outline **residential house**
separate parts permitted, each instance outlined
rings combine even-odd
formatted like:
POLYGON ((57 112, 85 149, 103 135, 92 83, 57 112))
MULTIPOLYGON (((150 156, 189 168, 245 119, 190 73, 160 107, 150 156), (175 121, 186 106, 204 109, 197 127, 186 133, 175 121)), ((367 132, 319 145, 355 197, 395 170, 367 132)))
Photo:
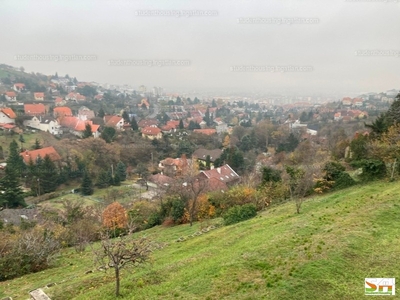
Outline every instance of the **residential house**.
POLYGON ((84 106, 82 106, 78 111, 78 118, 82 120, 90 120, 94 118, 95 118, 95 114, 93 110, 91 110, 88 108, 84 106))
POLYGON ((216 129, 194 129, 193 132, 207 135, 211 135, 216 134, 216 129))
POLYGON ((15 92, 13 91, 9 91, 11 92, 6 92, 5 95, 6 100, 10 102, 15 102, 17 100, 16 97, 17 96, 15 92))
POLYGON ((110 127, 112 127, 118 130, 122 130, 123 128, 124 123, 124 119, 122 117, 113 115, 106 115, 108 116, 104 116, 104 120, 105 126, 110 127))
POLYGON ((154 126, 156 127, 159 123, 159 121, 155 119, 143 119, 138 122, 138 127, 141 128, 149 127, 154 126))
POLYGON ((37 92, 35 93, 34 94, 34 99, 37 101, 44 101, 44 93, 42 92, 37 92))
POLYGON ((31 161, 35 164, 39 157, 43 159, 47 154, 53 162, 56 162, 61 161, 61 157, 54 148, 55 147, 49 146, 51 147, 47 147, 35 150, 27 150, 21 153, 20 154, 20 155, 23 159, 24 163, 28 165, 31 161))
POLYGON ((73 101, 77 102, 82 101, 86 101, 86 97, 82 95, 79 93, 73 92, 71 92, 64 98, 68 101, 73 101))
POLYGON ((32 116, 36 116, 43 115, 46 113, 46 109, 44 105, 41 103, 39 104, 24 104, 24 109, 25 115, 32 116))
POLYGON ((66 101, 60 97, 57 97, 54 101, 55 106, 64 106, 66 103, 66 101))
POLYGON ((156 184, 157 186, 162 187, 168 187, 173 184, 174 180, 174 179, 168 176, 161 174, 154 174, 156 175, 152 175, 149 177, 149 181, 156 184))
POLYGON ((341 112, 338 112, 334 114, 334 120, 337 121, 341 120, 342 118, 341 112))
POLYGON ((21 83, 15 83, 13 86, 13 90, 17 92, 21 92, 25 90, 25 84, 21 83))
POLYGON ((357 107, 359 107, 363 106, 363 99, 361 98, 354 98, 353 101, 353 105, 357 107))
POLYGON ((86 126, 88 123, 91 127, 92 131, 92 135, 96 138, 100 136, 100 134, 99 129, 100 125, 93 124, 93 122, 92 121, 82 120, 76 117, 69 116, 71 117, 64 117, 59 119, 60 124, 64 130, 62 131, 68 131, 73 134, 81 138, 86 128, 86 126))
POLYGON ((68 107, 63 106, 61 107, 55 107, 53 110, 53 116, 56 118, 68 116, 72 116, 72 112, 70 108, 68 107))
POLYGON ((146 137, 152 140, 155 139, 161 139, 162 137, 162 133, 161 129, 155 126, 150 126, 142 129, 141 132, 143 137, 146 137))
POLYGON ((228 185, 228 186, 238 182, 240 180, 240 176, 227 164, 224 165, 210 170, 205 170, 200 172, 199 176, 210 179, 211 178, 215 178, 228 185))
POLYGON ((352 99, 349 97, 344 97, 342 100, 342 105, 349 106, 353 105, 352 104, 352 99))
POLYGON ((61 125, 59 124, 58 120, 53 117, 49 116, 44 116, 46 117, 39 117, 40 119, 40 128, 39 128, 41 131, 48 132, 53 135, 58 135, 63 133, 61 129, 61 125))
POLYGON ((207 156, 209 156, 210 160, 210 165, 211 169, 213 169, 215 160, 217 160, 222 155, 222 151, 221 149, 217 149, 209 150, 203 148, 199 148, 201 149, 197 149, 192 155, 192 159, 196 158, 204 167, 207 160, 207 156))
POLYGON ((150 105, 147 99, 146 98, 142 98, 144 99, 141 99, 141 101, 138 105, 139 108, 144 108, 149 109, 150 107, 150 105))
POLYGON ((216 125, 216 127, 215 128, 218 134, 227 132, 228 130, 228 126, 224 121, 223 122, 221 118, 216 118, 214 121, 214 122, 216 125))
POLYGON ((170 158, 170 157, 160 161, 158 166, 161 171, 161 174, 172 177, 182 175, 187 169, 192 160, 188 160, 185 155, 181 155, 183 157, 174 159, 175 158, 170 158))
POLYGON ((12 109, 10 108, 1 108, 0 111, 0 123, 3 124, 15 124, 16 115, 12 109))

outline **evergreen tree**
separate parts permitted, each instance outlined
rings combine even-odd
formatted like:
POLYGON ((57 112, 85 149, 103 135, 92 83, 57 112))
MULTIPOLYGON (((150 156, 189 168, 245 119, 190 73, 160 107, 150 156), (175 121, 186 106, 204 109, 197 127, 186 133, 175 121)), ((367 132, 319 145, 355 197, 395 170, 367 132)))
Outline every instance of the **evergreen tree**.
POLYGON ((9 156, 6 161, 8 166, 13 169, 17 172, 17 176, 20 177, 25 170, 26 168, 22 158, 20 154, 19 153, 19 148, 17 143, 14 139, 10 144, 9 149, 9 156))
POLYGON ((114 184, 113 176, 111 171, 110 168, 107 172, 107 181, 109 186, 114 184))
POLYGON ((100 108, 99 112, 98 113, 98 117, 103 118, 104 118, 105 114, 104 110, 102 109, 104 108, 100 108))
POLYGON ((92 195, 94 191, 93 186, 93 184, 89 174, 87 173, 89 172, 85 172, 82 180, 81 189, 81 193, 84 195, 92 195))
POLYGON ((35 140, 35 143, 33 147, 35 151, 36 150, 43 148, 42 147, 37 137, 35 140))
POLYGON ((210 114, 208 106, 207 109, 205 113, 205 115, 203 119, 206 123, 208 125, 206 126, 211 126, 211 121, 210 114))
POLYGON ((209 170, 210 170, 211 166, 211 162, 210 155, 207 155, 206 158, 206 169, 209 170))
POLYGON ((109 186, 110 185, 110 181, 108 172, 106 171, 102 171, 101 173, 100 171, 99 177, 98 175, 96 186, 100 188, 105 188, 109 186))
POLYGON ((82 138, 85 139, 91 137, 92 137, 92 128, 90 124, 88 122, 85 126, 85 130, 83 132, 82 138))
POLYGON ((136 120, 134 116, 132 116, 131 123, 131 127, 133 131, 137 131, 139 128, 136 120))
POLYGON ((22 206, 22 207, 26 206, 24 199, 23 192, 20 186, 19 180, 19 176, 17 170, 7 165, 5 169, 5 175, 0 181, 0 206, 8 208, 14 208, 22 206))
POLYGON ((56 190, 57 186, 58 178, 58 174, 57 169, 54 163, 50 158, 49 155, 46 155, 43 160, 38 166, 37 164, 37 175, 39 179, 40 187, 41 194, 52 192, 56 190))
POLYGON ((184 120, 180 119, 179 124, 179 129, 184 129, 184 126, 183 121, 184 120))
POLYGON ((4 154, 2 146, 0 144, 0 160, 3 160, 4 158, 4 154))
POLYGON ((112 127, 105 127, 103 130, 102 134, 101 132, 101 138, 103 138, 106 142, 107 143, 111 143, 113 140, 116 134, 116 130, 112 127))
POLYGON ((124 122, 129 123, 129 117, 128 113, 124 110, 122 114, 122 118, 124 119, 124 122))
POLYGON ((124 163, 120 161, 121 162, 118 162, 116 170, 116 175, 117 173, 120 179, 120 181, 125 181, 126 179, 127 174, 126 173, 126 167, 124 163))
POLYGON ((212 107, 217 107, 217 104, 214 98, 212 101, 212 107))
POLYGON ((116 186, 120 186, 121 184, 121 180, 120 176, 118 172, 116 172, 114 177, 113 180, 113 185, 116 186))
POLYGON ((25 142, 24 138, 22 134, 19 135, 19 140, 21 144, 21 151, 23 151, 23 143, 25 143, 25 142))

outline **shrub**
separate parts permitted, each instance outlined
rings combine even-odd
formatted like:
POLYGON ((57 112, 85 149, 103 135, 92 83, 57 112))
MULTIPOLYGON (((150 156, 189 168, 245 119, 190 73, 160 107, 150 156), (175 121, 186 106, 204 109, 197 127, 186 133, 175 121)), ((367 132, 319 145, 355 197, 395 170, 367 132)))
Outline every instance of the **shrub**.
POLYGON ((241 206, 237 205, 232 207, 223 215, 224 223, 225 225, 229 225, 237 223, 254 217, 257 215, 257 210, 255 205, 253 204, 245 204, 241 206))
POLYGON ((352 162, 352 166, 358 168, 362 168, 362 173, 359 178, 363 181, 368 181, 385 178, 386 174, 386 167, 384 162, 380 160, 372 159, 363 159, 358 161, 352 162))
POLYGON ((336 178, 333 187, 333 189, 343 189, 351 186, 355 184, 355 182, 353 178, 347 173, 345 172, 341 172, 336 178))

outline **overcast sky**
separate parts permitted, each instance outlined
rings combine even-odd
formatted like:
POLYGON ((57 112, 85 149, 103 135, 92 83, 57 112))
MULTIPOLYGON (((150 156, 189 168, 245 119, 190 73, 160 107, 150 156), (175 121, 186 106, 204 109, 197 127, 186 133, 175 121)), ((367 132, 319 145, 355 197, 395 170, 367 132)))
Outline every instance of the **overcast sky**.
POLYGON ((400 87, 400 55, 395 52, 391 54, 378 52, 371 56, 356 55, 356 51, 391 50, 400 52, 400 1, 358 0, 351 2, 332 0, 212 0, 82 0, 48 1, 0 0, 1 39, 0 62, 42 73, 76 76, 80 81, 95 81, 103 83, 128 84, 137 87, 142 84, 151 87, 207 89, 263 90, 268 92, 337 93, 377 92, 400 87), (27 58, 22 55, 95 55, 97 59, 89 61, 43 61, 27 58), (187 66, 132 66, 137 60, 157 61, 166 60, 180 61, 187 66), (186 14, 194 12, 214 14, 210 16, 142 16, 149 13, 170 14, 186 14), (242 70, 251 67, 269 67, 266 71, 242 70), (117 66, 123 59, 132 65, 117 66), (283 68, 292 67, 292 71, 281 72, 283 68), (298 68, 309 68, 305 72, 298 68))

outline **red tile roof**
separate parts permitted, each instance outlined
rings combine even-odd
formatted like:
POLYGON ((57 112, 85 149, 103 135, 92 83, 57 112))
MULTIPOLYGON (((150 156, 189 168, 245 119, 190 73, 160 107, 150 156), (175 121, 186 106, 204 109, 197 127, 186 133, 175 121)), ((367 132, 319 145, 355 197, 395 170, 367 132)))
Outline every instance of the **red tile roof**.
POLYGON ((15 83, 14 86, 15 87, 19 89, 24 89, 25 88, 25 84, 21 83, 15 83))
POLYGON ((66 116, 59 119, 60 125, 66 127, 75 131, 84 131, 87 124, 91 125, 92 133, 96 132, 99 129, 100 125, 93 124, 93 122, 92 121, 88 121, 80 120, 79 118, 71 116, 66 116))
POLYGON ((156 126, 159 123, 158 120, 154 119, 143 119, 139 121, 138 124, 139 127, 142 128, 148 127, 154 125, 156 126))
POLYGON ((112 115, 108 115, 104 117, 105 125, 106 126, 112 127, 116 127, 116 125, 122 120, 123 122, 123 118, 118 116, 112 115))
POLYGON ((36 92, 35 94, 34 92, 34 97, 37 98, 43 98, 44 97, 44 93, 42 92, 36 92))
POLYGON ((9 97, 16 97, 16 93, 12 91, 4 93, 9 97))
POLYGON ((159 135, 157 134, 161 133, 161 129, 160 129, 157 127, 146 127, 141 130, 142 134, 149 135, 159 135))
POLYGON ((27 164, 31 161, 35 163, 39 155, 42 159, 47 155, 49 155, 50 159, 53 161, 61 160, 60 156, 55 149, 51 146, 52 147, 47 147, 40 149, 28 151, 28 150, 24 152, 20 153, 25 163, 27 164))
POLYGON ((207 135, 211 135, 216 133, 216 129, 194 129, 193 131, 197 133, 199 133, 207 135))
POLYGON ((11 108, 2 108, 1 111, 2 112, 9 117, 9 118, 14 119, 16 118, 16 114, 14 112, 11 108))
POLYGON ((72 112, 70 108, 68 107, 55 107, 53 111, 54 112, 54 116, 72 116, 72 112))
POLYGON ((26 115, 36 115, 45 114, 46 110, 44 105, 41 103, 39 104, 24 104, 24 111, 26 115))
POLYGON ((227 183, 234 181, 240 178, 240 177, 227 163, 226 165, 216 168, 215 168, 211 170, 201 171, 201 174, 207 178, 215 178, 222 181, 222 182, 227 183))

